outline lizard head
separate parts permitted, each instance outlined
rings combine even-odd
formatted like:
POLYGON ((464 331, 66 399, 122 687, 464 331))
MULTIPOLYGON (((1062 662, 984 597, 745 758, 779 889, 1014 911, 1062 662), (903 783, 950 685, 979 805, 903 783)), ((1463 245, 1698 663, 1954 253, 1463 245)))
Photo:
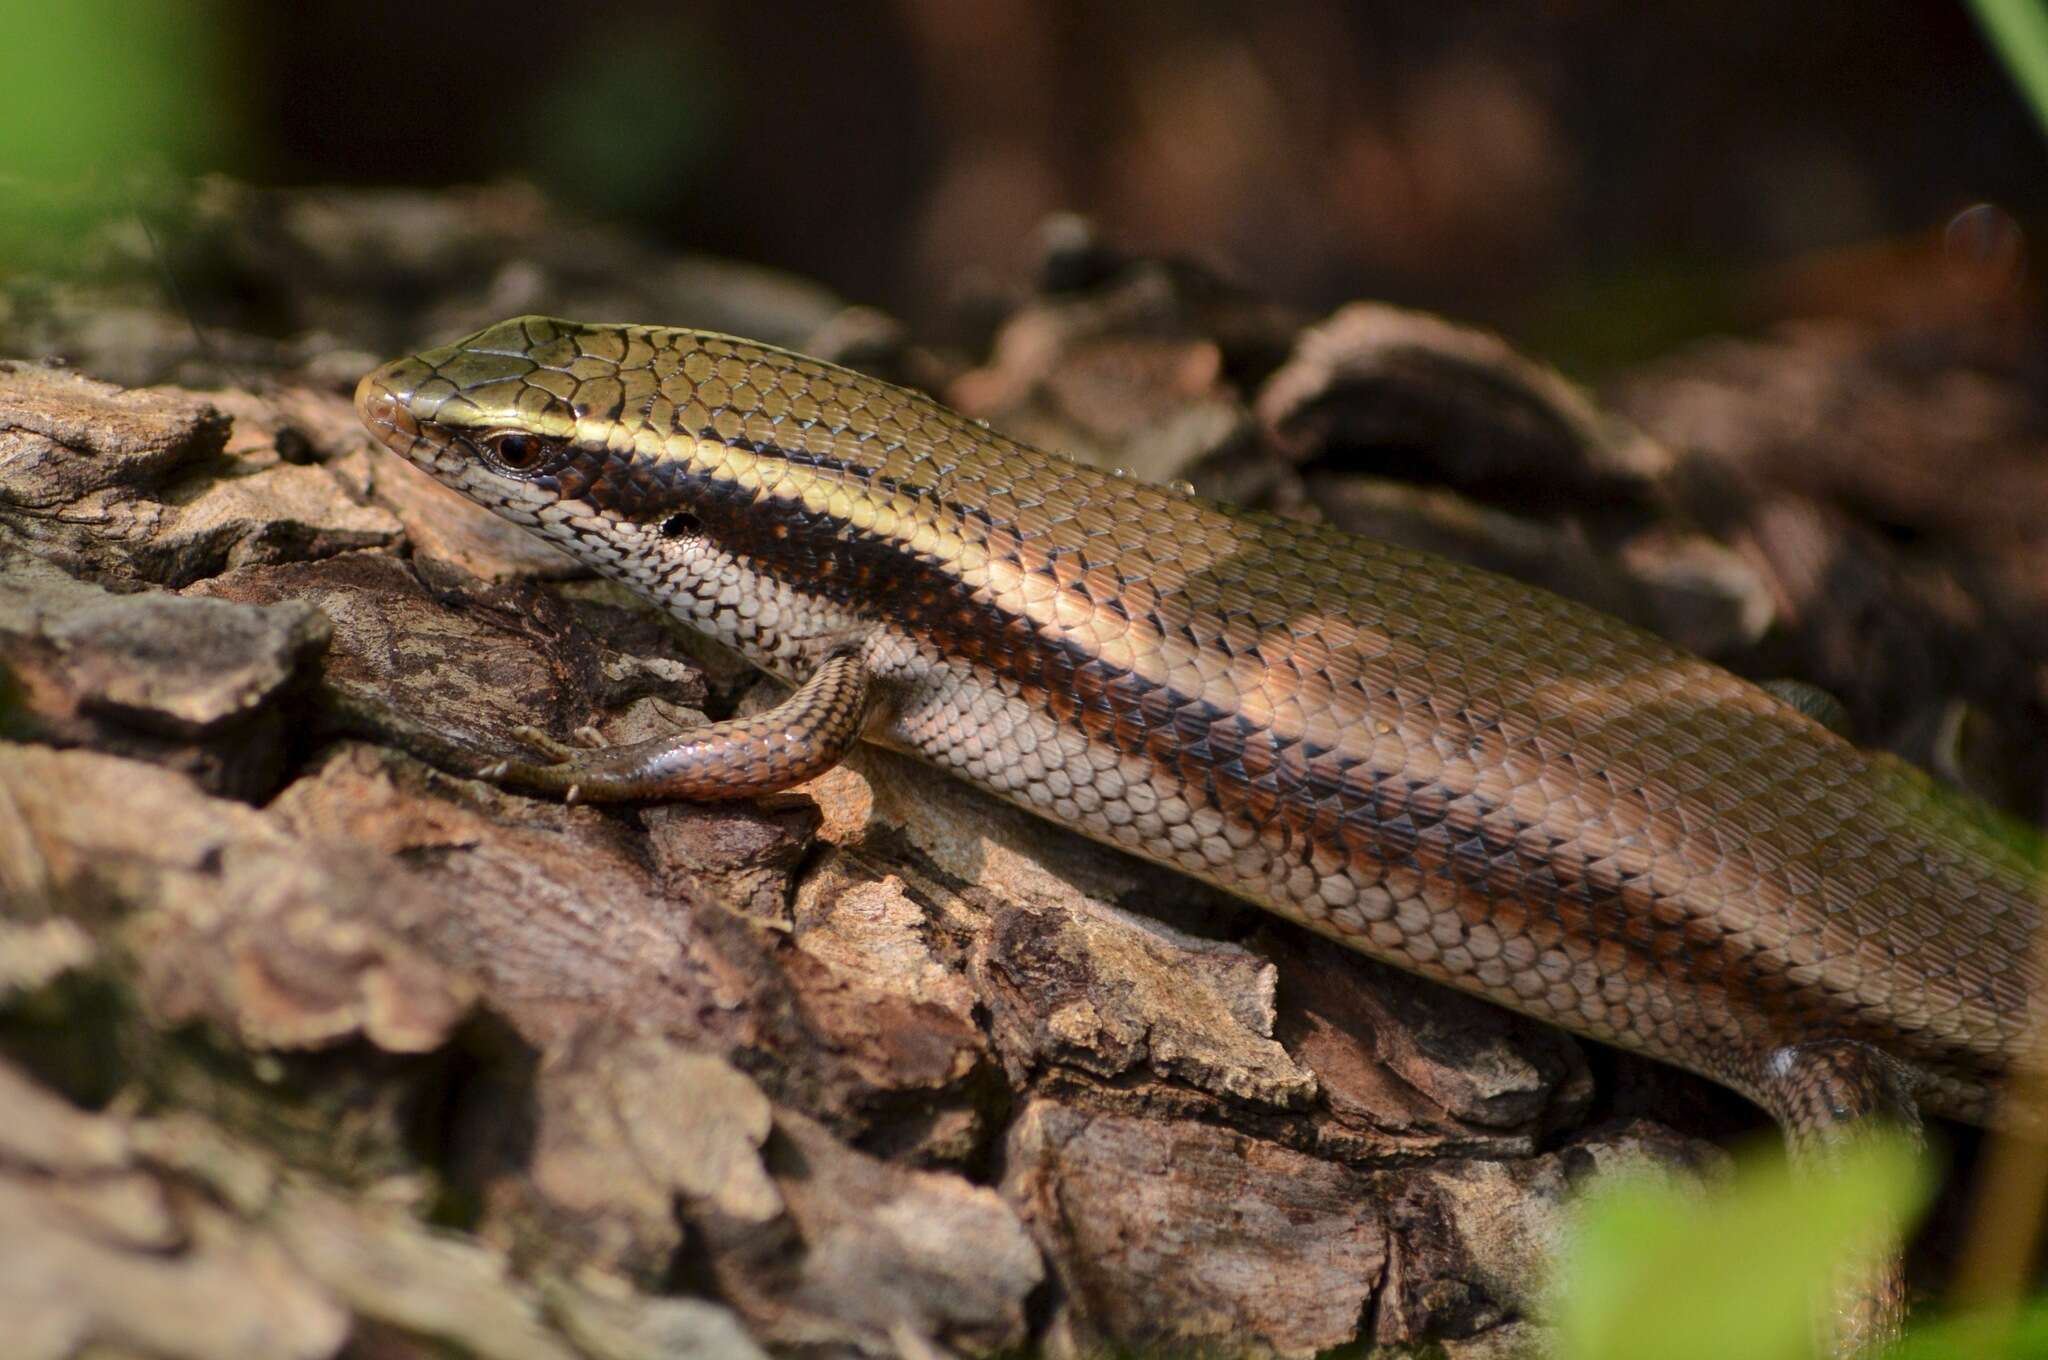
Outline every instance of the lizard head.
POLYGON ((635 477, 636 466, 656 462, 666 441, 648 438, 643 401, 639 420, 628 411, 625 328, 585 326, 543 317, 523 317, 499 323, 451 344, 397 359, 364 376, 356 391, 357 414, 381 443, 434 477, 497 513, 558 538, 558 509, 580 501, 584 515, 621 519, 649 508, 645 470, 635 477))
MULTIPOLYGON (((356 392, 357 413, 382 444, 456 491, 552 542, 598 572, 618 578, 767 665, 826 646, 857 623, 878 576, 892 570, 894 547, 879 536, 898 523, 906 535, 922 524, 889 468, 931 454, 912 424, 882 425, 866 408, 938 411, 927 402, 834 366, 736 338, 683 329, 585 324, 531 315, 499 323, 449 345, 397 359, 364 376, 356 392)), ((966 422, 945 412, 947 440, 971 438, 966 422)))

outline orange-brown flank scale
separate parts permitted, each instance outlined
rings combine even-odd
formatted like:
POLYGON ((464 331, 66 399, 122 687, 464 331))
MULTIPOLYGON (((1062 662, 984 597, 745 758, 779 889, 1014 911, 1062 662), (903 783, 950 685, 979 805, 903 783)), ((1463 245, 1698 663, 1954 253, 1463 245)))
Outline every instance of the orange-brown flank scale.
POLYGON ((507 780, 584 797, 737 797, 784 787, 827 766, 860 734, 901 748, 1087 835, 1193 874, 1369 954, 1567 1028, 1702 1072, 1748 1095, 1800 1131, 1858 1115, 1880 1086, 1910 1105, 1983 1122, 1995 1084, 2027 1040, 2041 874, 2024 838, 1893 757, 1860 750, 1750 683, 1619 621, 1499 576, 1416 552, 1128 481, 1016 443, 907 390, 753 342, 696 331, 522 318, 387 366, 363 380, 357 404, 379 439, 427 471, 804 687, 774 713, 632 747, 498 767, 507 780))

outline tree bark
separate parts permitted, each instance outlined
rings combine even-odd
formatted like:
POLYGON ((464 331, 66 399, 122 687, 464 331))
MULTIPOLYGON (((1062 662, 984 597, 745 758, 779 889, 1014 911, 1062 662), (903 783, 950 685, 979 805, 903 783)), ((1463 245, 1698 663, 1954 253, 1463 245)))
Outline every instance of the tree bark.
POLYGON ((1159 478, 1459 554, 1625 614, 1752 674, 1800 674, 1834 687, 1873 735, 2038 819, 2048 778, 2037 745, 1996 740, 2048 712, 2048 537, 2013 504, 2048 505, 2048 469, 2019 361, 2041 341, 2031 323, 1955 321, 1919 339, 1813 330, 1671 358, 1616 385, 1622 415, 1499 342, 1424 316, 1358 303, 1313 326, 1179 269, 1130 260, 1087 290, 1020 299, 977 368, 810 287, 740 268, 661 258, 505 189, 441 196, 264 195, 217 186, 195 197, 173 262, 211 250, 209 277, 259 282, 282 339, 218 303, 203 353, 179 320, 117 277, 63 294, 21 291, 1 324, 0 469, 0 1305, 15 1356, 588 1356, 1078 1353, 1110 1346, 1306 1356, 1338 1346, 1471 1357, 1533 1353, 1570 1194, 1625 1169, 1713 1175, 1719 1136, 1758 1120, 1732 1096, 1399 974, 872 749, 769 805, 562 807, 464 776, 516 748, 519 724, 630 740, 677 716, 743 710, 770 697, 735 661, 375 448, 352 418, 347 387, 373 359, 527 309, 637 317, 762 334, 920 384, 1024 437, 1159 478), (1850 391, 1915 414, 1878 460, 1851 462, 1859 421, 1831 422, 1850 391), (379 251, 404 221, 410 260, 442 259, 448 275, 403 288, 379 251), (1960 435, 1922 407, 1942 391, 1976 415, 1960 435))

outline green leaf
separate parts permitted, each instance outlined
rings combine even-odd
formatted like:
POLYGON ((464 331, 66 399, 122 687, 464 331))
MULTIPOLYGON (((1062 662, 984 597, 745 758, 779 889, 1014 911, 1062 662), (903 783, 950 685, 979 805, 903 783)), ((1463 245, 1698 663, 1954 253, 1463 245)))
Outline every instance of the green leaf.
POLYGON ((65 183, 131 166, 165 163, 195 168, 218 161, 222 143, 237 123, 221 59, 226 45, 221 6, 187 0, 0 0, 0 175, 65 183))
POLYGON ((1904 1341, 1885 1352, 1884 1360, 2043 1360, 2048 1357, 2048 1299, 2034 1299, 2012 1314, 2000 1317, 1967 1316, 1912 1330, 1904 1341))
POLYGON ((245 96, 224 65, 233 50, 228 7, 210 0, 0 0, 0 280, 23 274, 94 274, 106 265, 109 248, 126 249, 127 241, 102 229, 138 211, 150 185, 167 177, 215 167, 230 157, 242 134, 245 96))
POLYGON ((1663 1360, 1811 1360, 1818 1310, 1845 1266, 1895 1242, 1930 1192, 1932 1176, 1923 1156, 1902 1138, 1872 1136, 1849 1144, 1827 1170, 1789 1168, 1783 1156, 1758 1151, 1742 1156, 1728 1185, 1704 1192, 1660 1180, 1640 1180, 1597 1191, 1579 1211, 1567 1265, 1552 1291, 1558 1354, 1577 1360, 1636 1360, 1651 1354, 1663 1360))
POLYGON ((2048 131, 2048 7, 2039 0, 1970 0, 1970 7, 2014 81, 2033 108, 2037 121, 2048 131))

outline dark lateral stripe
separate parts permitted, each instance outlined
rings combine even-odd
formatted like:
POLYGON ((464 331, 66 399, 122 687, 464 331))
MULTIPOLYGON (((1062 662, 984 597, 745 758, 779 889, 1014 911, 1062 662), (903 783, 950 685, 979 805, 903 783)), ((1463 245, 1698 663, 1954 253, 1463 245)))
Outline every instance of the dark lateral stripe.
MULTIPOLYGON (((1233 711, 1109 665, 1071 636, 1049 636, 1031 618, 972 594, 946 564, 918 557, 896 542, 774 497, 756 503, 739 487, 725 483, 695 505, 717 542, 791 588, 932 640, 943 653, 1017 685, 1060 721, 1203 792, 1224 815, 1256 831, 1277 824, 1293 851, 1311 842, 1339 844, 1355 862, 1406 868, 1457 885, 1466 916, 1561 945, 1573 940, 1618 940, 1655 972, 1673 961, 1649 955, 1649 925, 1660 906, 1646 883, 1627 880, 1615 869, 1533 853, 1526 844, 1538 829, 1488 803, 1462 823, 1449 811, 1468 791, 1374 775, 1335 752, 1304 741, 1282 745, 1233 711)), ((1696 988, 1701 976, 1740 980, 1776 975, 1753 965, 1763 947, 1740 945, 1706 922, 1695 925, 1669 906, 1689 940, 1685 970, 1696 988)), ((1794 998, 1755 997, 1766 1010, 1787 1010, 1794 998)))

